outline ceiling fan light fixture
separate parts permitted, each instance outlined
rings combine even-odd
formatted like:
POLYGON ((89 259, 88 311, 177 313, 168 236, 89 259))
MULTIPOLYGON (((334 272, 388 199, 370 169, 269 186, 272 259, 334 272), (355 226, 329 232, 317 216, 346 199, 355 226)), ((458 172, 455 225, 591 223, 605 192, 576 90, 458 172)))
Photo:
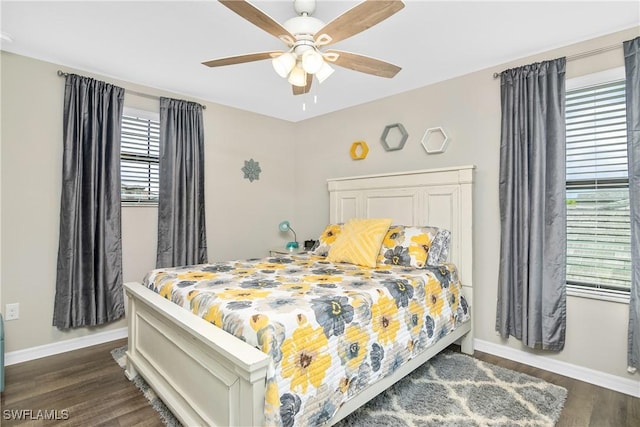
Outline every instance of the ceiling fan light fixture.
POLYGON ((322 55, 314 49, 305 51, 302 57, 302 66, 305 71, 310 74, 314 74, 318 72, 322 67, 324 63, 324 60, 322 55))
MULTIPOLYGON (((285 43, 288 48, 286 52, 279 50, 224 57, 203 62, 204 66, 215 67, 271 59, 274 70, 291 84, 293 95, 307 94, 311 90, 314 75, 322 84, 334 71, 333 64, 356 71, 381 77, 392 78, 402 69, 398 66, 370 57, 349 52, 330 50, 324 53, 320 49, 333 43, 339 42, 360 33, 381 22, 405 7, 403 0, 387 0, 383 1, 363 0, 353 7, 326 23, 310 15, 315 11, 316 0, 293 0, 294 8, 298 15, 281 24, 252 4, 251 0, 218 0, 221 4, 249 22, 285 43)), ((7 36, 3 34, 3 41, 7 41, 7 36)))
POLYGON ((286 78, 295 66, 296 62, 296 58, 291 52, 287 52, 273 59, 272 62, 273 67, 277 74, 281 76, 282 78, 286 78))
POLYGON ((328 63, 323 61, 323 65, 315 75, 319 82, 320 83, 321 83, 327 79, 335 70, 328 63))
POLYGON ((305 71, 301 67, 297 66, 291 71, 288 80, 289 83, 295 86, 301 87, 305 87, 307 82, 306 75, 305 71))

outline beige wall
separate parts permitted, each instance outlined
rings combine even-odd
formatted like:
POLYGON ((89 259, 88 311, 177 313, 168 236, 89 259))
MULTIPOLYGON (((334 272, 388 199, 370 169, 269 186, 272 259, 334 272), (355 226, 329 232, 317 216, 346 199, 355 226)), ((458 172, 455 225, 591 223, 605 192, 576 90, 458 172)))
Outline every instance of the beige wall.
MULTIPOLYGON (((587 51, 602 47, 621 43, 638 35, 640 29, 636 28, 587 42, 466 75, 402 94, 305 121, 296 127, 296 221, 303 236, 317 236, 328 221, 328 196, 325 183, 326 178, 469 164, 476 164, 474 203, 474 269, 476 337, 487 342, 525 350, 517 340, 504 341, 495 334, 495 322, 500 230, 498 189, 500 122, 500 83, 492 75, 505 69, 538 61, 587 51), (385 152, 378 140, 385 125, 401 122, 410 135, 403 151, 385 152), (428 156, 420 143, 426 128, 442 126, 451 139, 447 152, 428 156), (350 160, 349 151, 351 143, 358 140, 366 140, 370 149, 368 157, 360 161, 350 160)), ((562 352, 547 357, 627 378, 631 377, 626 371, 626 340, 628 305, 573 297, 568 297, 567 345, 562 352)), ((623 65, 622 47, 614 51, 584 59, 567 62, 567 78, 623 65)))
MULTIPOLYGON (((51 326, 55 288, 61 184, 62 144, 62 115, 64 80, 56 74, 60 66, 8 53, 2 52, 1 178, 2 230, 0 292, 2 304, 20 302, 20 320, 5 322, 5 351, 10 352, 127 326, 123 320, 103 327, 61 331, 51 326)), ((279 234, 277 226, 282 219, 290 217, 293 211, 293 171, 290 167, 291 159, 280 155, 291 150, 292 123, 218 105, 208 103, 204 112, 206 179, 206 215, 209 260, 223 260, 267 255, 268 247, 285 244, 286 237, 279 234), (241 169, 250 157, 259 162, 262 170, 259 180, 252 183, 244 179, 241 169)), ((155 264, 157 209, 146 207, 124 207, 122 217, 124 281, 139 281, 155 264)), ((126 93, 125 106, 151 111, 158 111, 158 100, 126 93)), ((87 73, 80 72, 145 94, 182 97, 87 73)))

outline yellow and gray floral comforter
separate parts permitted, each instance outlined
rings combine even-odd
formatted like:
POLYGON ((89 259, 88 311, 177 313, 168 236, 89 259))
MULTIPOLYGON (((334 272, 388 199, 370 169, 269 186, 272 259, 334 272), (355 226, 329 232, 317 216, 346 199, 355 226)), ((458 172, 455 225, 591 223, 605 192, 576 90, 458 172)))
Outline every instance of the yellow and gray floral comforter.
POLYGON ((331 417, 342 403, 369 384, 390 374, 402 364, 470 318, 468 306, 461 294, 461 287, 455 267, 450 264, 422 269, 382 266, 370 269, 348 264, 326 262, 324 257, 309 255, 295 255, 154 270, 147 275, 143 284, 161 295, 270 355, 273 361, 268 373, 265 403, 265 424, 286 426, 319 425, 331 417))

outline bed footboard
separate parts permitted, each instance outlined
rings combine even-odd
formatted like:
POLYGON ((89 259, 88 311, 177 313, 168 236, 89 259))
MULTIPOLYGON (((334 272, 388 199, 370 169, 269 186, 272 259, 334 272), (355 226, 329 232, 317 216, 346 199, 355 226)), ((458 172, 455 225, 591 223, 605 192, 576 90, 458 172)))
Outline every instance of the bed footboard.
POLYGON ((138 283, 125 283, 125 292, 128 298, 128 343, 126 375, 131 380, 139 373, 184 425, 235 426, 262 426, 263 416, 266 371, 270 360, 267 355, 169 301, 164 299, 138 283))

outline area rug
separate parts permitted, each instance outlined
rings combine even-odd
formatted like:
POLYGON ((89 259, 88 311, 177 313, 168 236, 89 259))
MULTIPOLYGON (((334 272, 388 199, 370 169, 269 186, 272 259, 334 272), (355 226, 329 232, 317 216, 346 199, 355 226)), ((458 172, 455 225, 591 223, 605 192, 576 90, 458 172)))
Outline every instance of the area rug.
MULTIPOLYGON (((499 427, 524 426, 531 427, 554 426, 560 416, 567 394, 567 390, 537 378, 483 362, 463 354, 445 351, 432 359, 336 425, 340 427, 364 426, 369 427, 480 427, 484 426, 499 427)), ((133 381, 157 411, 166 426, 180 426, 179 422, 140 376, 133 381)), ((126 346, 112 350, 111 354, 123 369, 126 363, 126 346)))

